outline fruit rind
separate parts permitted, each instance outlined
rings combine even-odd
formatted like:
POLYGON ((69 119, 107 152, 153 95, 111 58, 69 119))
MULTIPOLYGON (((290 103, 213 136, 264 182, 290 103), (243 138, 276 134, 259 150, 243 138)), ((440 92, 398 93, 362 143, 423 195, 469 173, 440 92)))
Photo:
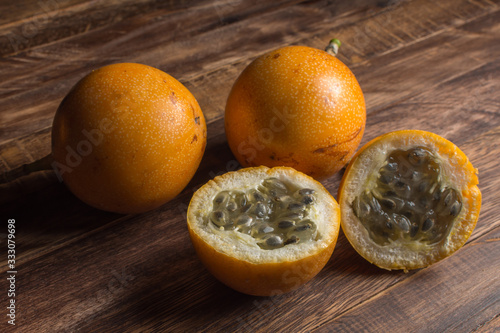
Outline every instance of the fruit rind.
POLYGON ((481 203, 481 193, 478 187, 477 171, 472 165, 464 153, 450 141, 430 132, 414 130, 403 130, 388 133, 374 139, 362 147, 353 158, 347 168, 340 185, 338 198, 342 213, 341 225, 344 233, 357 252, 367 260, 382 268, 407 270, 425 267, 448 256, 460 248, 466 242, 473 230, 478 219, 481 203), (447 237, 435 244, 404 244, 394 243, 384 246, 379 245, 371 241, 367 231, 355 215, 351 206, 352 200, 363 191, 368 178, 376 176, 377 171, 392 150, 396 149, 406 149, 420 146, 427 147, 441 160, 442 176, 446 182, 452 184, 462 193, 463 201, 463 207, 447 237))

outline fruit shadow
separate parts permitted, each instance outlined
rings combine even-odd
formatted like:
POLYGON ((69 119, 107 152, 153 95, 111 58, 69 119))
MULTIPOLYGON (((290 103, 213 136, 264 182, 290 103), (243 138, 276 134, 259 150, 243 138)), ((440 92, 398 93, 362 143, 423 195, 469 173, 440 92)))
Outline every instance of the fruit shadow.
POLYGON ((405 273, 401 270, 392 270, 392 271, 380 268, 366 260, 360 255, 356 251, 349 242, 342 231, 342 228, 340 230, 336 246, 330 260, 324 269, 327 273, 331 272, 335 278, 341 279, 347 277, 352 278, 353 276, 376 277, 383 276, 400 278, 399 277, 409 276, 410 273, 405 273))
POLYGON ((11 194, 14 200, 3 200, 0 204, 0 214, 7 218, 16 220, 16 229, 22 232, 20 241, 25 241, 28 248, 39 246, 52 241, 59 241, 63 238, 76 234, 92 230, 118 218, 124 215, 101 211, 84 203, 72 194, 63 183, 58 181, 55 173, 37 173, 18 180, 24 183, 22 187, 32 189, 26 192, 23 188, 15 187, 2 193, 2 199, 11 194), (35 183, 39 187, 30 187, 35 183), (21 195, 15 191, 21 191, 21 195))
POLYGON ((224 132, 223 133, 210 138, 207 142, 207 146, 203 157, 197 171, 187 186, 186 189, 198 188, 210 180, 217 176, 228 172, 237 170, 241 168, 241 166, 232 153, 227 142, 224 132))
POLYGON ((160 273, 153 277, 145 276, 141 286, 129 294, 127 299, 123 300, 124 304, 132 304, 125 311, 116 314, 115 321, 129 320, 128 326, 143 325, 147 323, 155 323, 155 329, 173 331, 181 330, 190 327, 195 331, 234 331, 241 323, 236 319, 243 316, 260 298, 239 293, 222 284, 211 275, 200 262, 193 249, 188 249, 176 261, 172 261, 156 267, 155 271, 160 273), (232 317, 236 320, 227 320, 232 317))
MULTIPOLYGON (((39 247, 54 241, 60 241, 75 234, 87 232, 119 218, 125 215, 107 212, 91 207, 80 200, 70 192, 63 182, 59 181, 54 171, 42 171, 33 173, 16 180, 8 185, 0 184, 0 214, 10 219, 15 219, 17 226, 29 239, 24 240, 28 248, 39 247)), ((231 153, 222 130, 222 134, 211 138, 199 168, 190 182, 173 202, 187 192, 191 197, 195 190, 218 174, 237 169, 240 167, 231 153)), ((157 209, 162 210, 164 206, 157 209)), ((184 205, 187 211, 187 204, 184 205)))

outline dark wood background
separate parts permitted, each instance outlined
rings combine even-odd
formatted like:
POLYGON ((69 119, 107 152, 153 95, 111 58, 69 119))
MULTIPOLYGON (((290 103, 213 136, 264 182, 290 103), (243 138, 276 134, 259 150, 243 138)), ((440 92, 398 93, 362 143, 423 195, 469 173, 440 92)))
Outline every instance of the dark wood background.
MULTIPOLYGON (((208 147, 197 174, 178 198, 156 210, 144 214, 125 216, 98 211, 77 200, 51 172, 40 172, 1 188, 1 213, 0 332, 14 328, 7 324, 7 219, 15 218, 17 234, 16 329, 20 332, 257 332, 285 331, 290 332, 494 332, 500 330, 500 208, 498 158, 500 151, 500 17, 498 0, 251 1, 231 0, 207 1, 157 1, 21 0, 0 2, 0 174, 41 158, 49 153, 51 124, 56 108, 71 86, 93 69, 115 62, 138 62, 160 68, 183 82, 197 98, 208 121, 208 147), (223 125, 224 106, 230 88, 239 73, 255 57, 281 46, 297 44, 323 48, 333 36, 343 41, 339 58, 353 70, 364 92, 367 105, 367 125, 362 144, 383 133, 399 129, 420 129, 434 132, 456 143, 478 169, 483 201, 479 222, 467 244, 452 256, 428 268, 405 273, 384 271, 368 263, 353 250, 342 233, 330 262, 314 280, 292 293, 269 298, 253 297, 234 292, 215 280, 198 261, 189 239, 185 221, 186 208, 194 190, 215 175, 238 167, 227 145, 223 125)), ((341 173, 322 183, 336 196, 341 173)))

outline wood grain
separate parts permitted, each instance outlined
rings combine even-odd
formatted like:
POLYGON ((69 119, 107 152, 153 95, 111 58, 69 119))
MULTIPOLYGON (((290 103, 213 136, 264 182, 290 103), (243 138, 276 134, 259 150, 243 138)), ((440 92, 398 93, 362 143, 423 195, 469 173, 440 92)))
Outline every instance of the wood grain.
POLYGON ((439 264, 417 272, 406 279, 390 287, 368 300, 344 313, 339 316, 331 316, 327 324, 314 331, 322 332, 345 331, 366 331, 375 332, 382 331, 405 332, 442 332, 446 331, 455 332, 472 331, 479 327, 482 323, 491 321, 497 316, 500 305, 500 265, 497 258, 500 254, 500 229, 496 228, 473 243, 469 243, 451 257, 446 259, 439 264), (470 277, 477 271, 490 278, 477 280, 470 277), (467 265, 462 264, 467 261, 467 265))
MULTIPOLYGON (((196 96, 208 121, 208 146, 199 170, 185 190, 174 201, 146 214, 126 216, 99 211, 80 202, 49 172, 31 175, 15 193, 4 191, 0 197, 26 192, 23 196, 0 206, 1 217, 16 218, 18 237, 18 327, 20 332, 229 332, 381 331, 386 332, 497 332, 500 312, 499 247, 500 179, 497 172, 500 137, 500 65, 500 14, 497 0, 389 1, 243 1, 239 0, 199 1, 111 1, 57 0, 51 12, 40 11, 40 1, 24 0, 18 4, 0 4, 0 11, 13 13, 0 19, 0 100, 0 173, 39 159, 50 152, 50 126, 55 109, 70 87, 90 70, 112 62, 135 61, 159 67, 181 80, 196 96), (362 143, 391 130, 410 128, 432 131, 453 141, 464 151, 478 170, 483 202, 479 223, 466 245, 454 255, 426 269, 406 273, 380 270, 360 257, 341 233, 332 259, 316 278, 295 292, 268 298, 252 297, 232 291, 215 280, 199 262, 190 243, 184 218, 193 191, 215 175, 239 168, 228 147, 224 134, 223 111, 230 87, 243 68, 258 55, 284 45, 299 44, 322 48, 333 35, 343 41, 339 58, 351 67, 364 91, 368 110, 367 126, 362 143), (15 50, 6 35, 34 24, 40 25, 36 34, 15 50)), ((342 173, 322 182, 331 193, 336 194, 342 173)), ((1 272, 6 273, 6 257, 0 256, 1 272)), ((0 290, 7 290, 5 278, 0 280, 0 290)), ((1 332, 11 328, 2 320, 1 332)), ((5 238, 0 237, 4 249, 5 238)))

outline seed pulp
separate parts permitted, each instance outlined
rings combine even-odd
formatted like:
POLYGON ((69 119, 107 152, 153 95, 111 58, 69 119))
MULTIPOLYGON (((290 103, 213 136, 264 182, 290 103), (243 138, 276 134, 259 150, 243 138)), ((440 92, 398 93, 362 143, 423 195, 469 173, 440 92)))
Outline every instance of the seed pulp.
POLYGON ((316 199, 314 189, 300 188, 291 184, 287 184, 276 178, 272 177, 263 180, 256 188, 252 188, 245 191, 236 190, 219 192, 213 199, 213 208, 209 216, 210 222, 221 230, 234 230, 252 236, 260 248, 267 250, 279 248, 287 245, 316 240, 318 235, 316 223, 309 218, 312 206, 316 199))
POLYGON ((397 240, 410 242, 417 241, 432 244, 439 242, 447 236, 455 218, 459 215, 462 207, 462 199, 460 194, 456 189, 444 184, 440 176, 441 167, 431 151, 422 147, 418 147, 407 150, 396 150, 391 153, 383 166, 379 169, 377 178, 374 186, 367 186, 367 189, 354 199, 352 206, 354 213, 369 232, 373 241, 380 245, 386 245, 397 240))

